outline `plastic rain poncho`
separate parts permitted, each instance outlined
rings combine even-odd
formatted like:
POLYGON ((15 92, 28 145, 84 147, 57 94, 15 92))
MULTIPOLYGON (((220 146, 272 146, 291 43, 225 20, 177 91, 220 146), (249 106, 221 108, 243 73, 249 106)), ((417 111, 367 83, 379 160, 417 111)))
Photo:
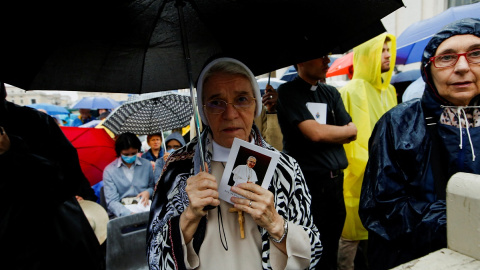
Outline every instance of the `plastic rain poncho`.
POLYGON ((382 34, 354 48, 354 54, 353 58, 354 72, 352 80, 340 90, 340 91, 346 110, 350 115, 357 128, 357 140, 344 145, 345 151, 348 159, 349 165, 344 172, 344 197, 347 214, 342 234, 342 237, 353 240, 362 240, 367 239, 368 235, 359 218, 358 213, 360 194, 365 168, 368 158, 368 141, 375 124, 382 115, 397 104, 397 100, 395 88, 390 83, 396 56, 396 41, 395 36, 388 34, 382 34), (390 49, 390 70, 381 74, 382 50, 387 37, 391 40, 387 43, 390 49))
MULTIPOLYGON (((434 55, 439 45, 445 40, 454 35, 473 34, 480 37, 480 19, 465 19, 448 25, 432 37, 424 52, 421 65, 422 75, 426 84, 424 93, 421 99, 416 99, 400 104, 385 114, 377 123, 369 142, 369 158, 362 187, 359 212, 363 224, 369 231, 368 248, 369 265, 371 269, 389 269, 402 263, 410 261, 447 246, 446 223, 446 203, 445 196, 448 179, 456 172, 480 173, 480 158, 474 159, 474 154, 480 144, 480 127, 461 128, 439 123, 439 119, 447 106, 451 105, 438 94, 431 79, 429 58, 434 55)), ((470 105, 478 105, 479 96, 475 96, 470 105)))

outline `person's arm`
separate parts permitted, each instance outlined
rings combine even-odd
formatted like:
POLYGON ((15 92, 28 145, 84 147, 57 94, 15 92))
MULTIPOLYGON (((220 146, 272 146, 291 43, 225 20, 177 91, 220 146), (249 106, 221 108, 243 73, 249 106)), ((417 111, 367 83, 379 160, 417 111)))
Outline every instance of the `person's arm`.
POLYGON ((118 190, 115 184, 115 181, 118 181, 118 175, 114 173, 116 169, 122 169, 120 168, 116 168, 114 164, 110 163, 105 169, 103 175, 104 187, 104 191, 107 207, 116 217, 125 216, 131 214, 130 210, 127 209, 120 201, 120 195, 118 190))
POLYGON ((345 144, 355 140, 357 135, 357 129, 346 109, 342 100, 342 97, 336 88, 327 86, 323 86, 321 91, 325 91, 331 100, 332 107, 327 109, 331 110, 335 116, 336 125, 320 124, 313 120, 305 120, 297 125, 306 138, 312 141, 317 142, 345 144))
POLYGON ((430 136, 426 133, 426 126, 424 122, 412 121, 411 112, 409 120, 399 121, 387 113, 377 122, 369 142, 369 160, 366 167, 360 199, 359 214, 361 221, 369 233, 374 233, 387 240, 394 240, 412 236, 418 246, 422 246, 427 241, 444 242, 446 247, 446 200, 439 200, 429 201, 427 194, 428 190, 435 181, 429 170, 429 164, 425 161, 416 161, 428 157, 429 146, 423 138, 430 136), (405 121, 411 121, 411 125, 405 121))
POLYGON ((337 126, 333 125, 321 124, 314 120, 306 120, 298 124, 298 127, 304 136, 308 139, 315 142, 334 143, 343 144, 348 143, 356 139, 357 129, 355 125, 351 122, 344 126, 337 126))
POLYGON ((189 243, 192 239, 203 216, 207 215, 207 211, 203 209, 208 205, 217 206, 221 203, 218 198, 218 193, 216 180, 214 176, 205 172, 201 172, 194 176, 190 177, 187 181, 186 191, 189 198, 189 205, 181 215, 180 218, 180 227, 185 243, 189 243))
POLYGON ((266 85, 265 93, 262 97, 262 104, 264 105, 266 109, 266 113, 270 114, 274 114, 277 112, 276 109, 278 94, 276 90, 270 85, 266 85))
POLYGON ((251 215, 255 222, 266 230, 271 237, 281 240, 280 244, 270 239, 270 260, 273 269, 314 269, 319 260, 322 253, 322 247, 318 230, 312 221, 313 219, 310 212, 311 196, 298 164, 293 158, 283 154, 280 159, 283 169, 277 170, 268 191, 253 183, 244 183, 236 187, 232 187, 232 191, 249 199, 231 197, 235 207, 251 215), (288 231, 285 230, 285 219, 288 223, 288 231), (250 198, 253 202, 250 207, 250 198))
POLYGON ((235 183, 239 182, 239 183, 243 181, 243 179, 241 175, 239 174, 241 174, 240 167, 241 165, 237 166, 232 172, 233 176, 233 180, 235 183))

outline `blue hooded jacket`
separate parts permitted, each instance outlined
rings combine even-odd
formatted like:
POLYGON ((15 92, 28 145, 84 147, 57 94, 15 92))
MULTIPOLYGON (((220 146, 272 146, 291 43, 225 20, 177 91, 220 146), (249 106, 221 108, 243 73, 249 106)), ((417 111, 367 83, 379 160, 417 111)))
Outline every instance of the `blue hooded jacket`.
MULTIPOLYGON (((165 162, 163 158, 163 150, 160 157, 156 160, 155 164, 154 175, 155 183, 157 182, 161 175, 165 162)), ((165 141, 165 145, 167 145, 169 141, 174 140, 176 140, 181 144, 182 148, 186 144, 184 139, 181 134, 177 132, 173 132, 167 137, 165 141)))
MULTIPOLYGON (((422 60, 422 75, 426 85, 423 97, 400 104, 389 111, 377 122, 369 142, 369 158, 363 182, 360 201, 359 216, 369 233, 368 252, 370 269, 388 269, 425 255, 441 248, 447 247, 445 190, 449 178, 457 172, 480 173, 480 160, 474 158, 475 146, 480 145, 480 127, 469 128, 469 132, 463 129, 438 123, 444 109, 441 105, 452 105, 438 94, 430 75, 430 57, 434 56, 437 48, 445 40, 455 35, 471 34, 480 37, 480 19, 463 19, 448 25, 432 37, 425 49, 422 60), (458 146, 463 143, 463 148, 458 146)), ((471 105, 478 105, 479 95, 472 99, 471 105)))

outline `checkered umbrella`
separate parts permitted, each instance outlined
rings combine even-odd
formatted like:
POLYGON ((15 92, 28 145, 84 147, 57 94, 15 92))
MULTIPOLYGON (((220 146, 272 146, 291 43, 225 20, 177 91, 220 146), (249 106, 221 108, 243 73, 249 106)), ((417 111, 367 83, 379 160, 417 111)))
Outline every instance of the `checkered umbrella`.
POLYGON ((114 110, 105 120, 103 124, 116 135, 126 132, 131 132, 138 135, 146 135, 182 127, 189 125, 193 113, 191 100, 189 95, 170 91, 151 93, 131 96, 126 102, 114 110))

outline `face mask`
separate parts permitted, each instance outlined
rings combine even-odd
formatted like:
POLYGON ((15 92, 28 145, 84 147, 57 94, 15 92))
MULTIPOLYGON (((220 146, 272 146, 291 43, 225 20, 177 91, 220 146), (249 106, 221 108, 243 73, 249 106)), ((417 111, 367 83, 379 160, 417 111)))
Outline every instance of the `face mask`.
POLYGON ((127 163, 128 164, 133 163, 136 159, 137 155, 129 156, 121 155, 123 161, 127 163))
POLYGON ((171 153, 175 151, 175 150, 176 149, 172 148, 168 150, 167 149, 167 153, 171 153))

